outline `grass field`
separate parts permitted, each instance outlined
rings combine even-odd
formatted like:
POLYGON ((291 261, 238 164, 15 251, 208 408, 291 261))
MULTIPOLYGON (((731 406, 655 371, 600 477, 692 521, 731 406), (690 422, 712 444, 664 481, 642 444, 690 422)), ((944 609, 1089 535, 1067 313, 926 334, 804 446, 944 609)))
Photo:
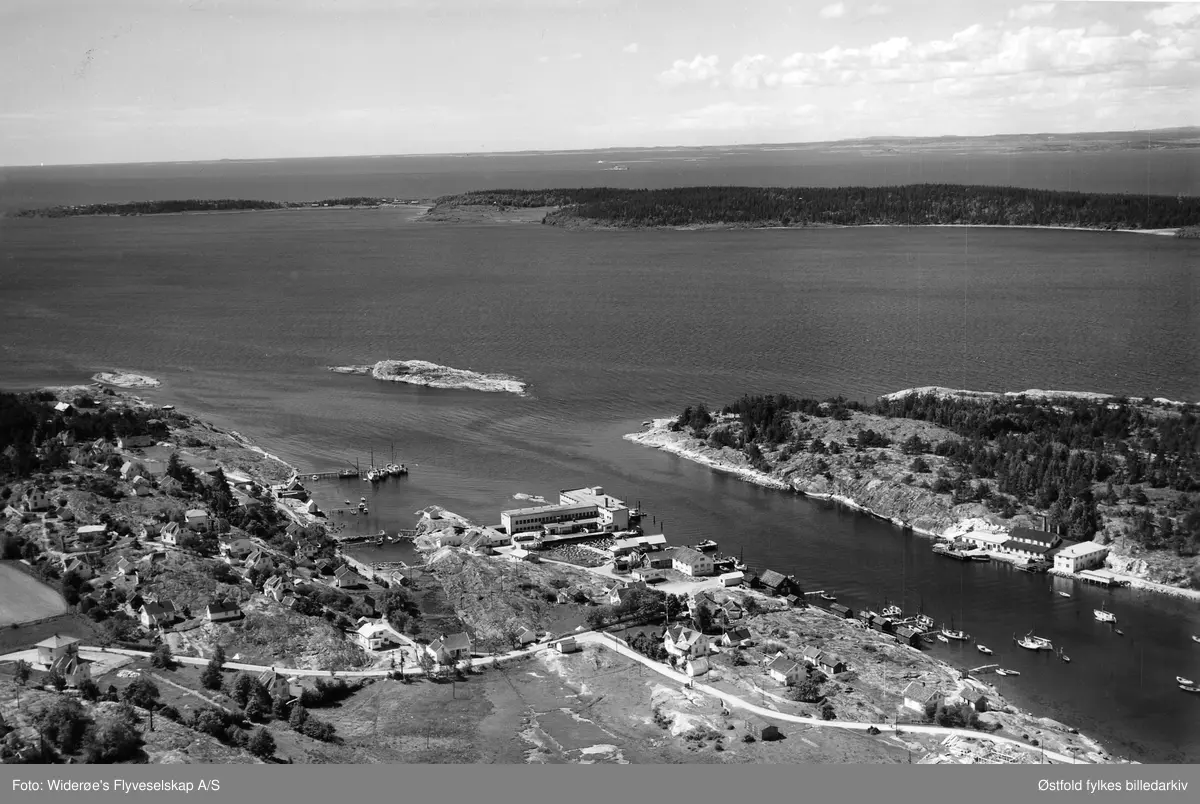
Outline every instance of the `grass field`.
POLYGON ((67 612, 67 604, 58 592, 5 562, 0 562, 0 626, 6 626, 61 614, 67 612))

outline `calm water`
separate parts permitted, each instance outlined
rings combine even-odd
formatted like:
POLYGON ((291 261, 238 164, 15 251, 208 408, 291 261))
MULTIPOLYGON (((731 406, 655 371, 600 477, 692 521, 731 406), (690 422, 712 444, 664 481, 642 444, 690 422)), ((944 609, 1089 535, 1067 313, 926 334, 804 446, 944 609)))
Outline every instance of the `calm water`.
MULTIPOLYGON (((1007 697, 1094 734, 1116 753, 1148 761, 1200 762, 1200 701, 1175 689, 1174 675, 1200 675, 1198 606, 1134 592, 1076 588, 1070 601, 1056 596, 1050 580, 991 565, 961 564, 930 555, 927 542, 860 514, 747 485, 620 439, 648 416, 674 413, 696 399, 719 404, 747 391, 868 397, 914 385, 939 384, 982 389, 1068 388, 1199 400, 1195 266, 1200 264, 1200 243, 1147 236, 1035 231, 882 229, 746 232, 565 232, 543 227, 432 227, 383 211, 0 222, 0 377, 6 387, 81 381, 100 368, 125 368, 158 376, 165 385, 146 396, 193 410, 240 430, 302 468, 334 468, 346 460, 389 457, 392 443, 413 474, 372 489, 360 482, 317 484, 320 503, 369 496, 372 514, 348 524, 365 532, 409 526, 414 510, 435 503, 488 522, 520 492, 554 496, 561 487, 596 484, 650 509, 675 544, 713 537, 753 565, 793 571, 811 588, 828 588, 855 607, 901 601, 970 632, 1023 676, 1000 681, 1007 697), (332 374, 326 366, 369 363, 383 358, 422 359, 475 370, 508 372, 530 383, 531 396, 439 391, 332 374), (1067 649, 1070 666, 1011 647, 1011 636, 1034 629, 1067 649), (1105 600, 1128 636, 1116 637, 1089 614, 1105 600)), ((971 667, 986 663, 973 649, 939 646, 934 654, 971 667)), ((107 185, 89 190, 105 200, 122 196, 107 185)), ((438 191, 464 178, 448 173, 438 191)))

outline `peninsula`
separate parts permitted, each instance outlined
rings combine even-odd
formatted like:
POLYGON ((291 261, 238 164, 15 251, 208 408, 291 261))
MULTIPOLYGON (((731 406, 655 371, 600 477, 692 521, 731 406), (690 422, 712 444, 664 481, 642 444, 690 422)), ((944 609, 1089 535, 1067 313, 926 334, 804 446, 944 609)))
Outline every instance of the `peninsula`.
POLYGON ((1006 394, 923 388, 890 394, 869 405, 838 398, 819 400, 787 396, 747 396, 712 413, 704 404, 688 406, 678 417, 657 419, 644 431, 625 438, 670 452, 755 483, 840 502, 926 535, 994 547, 999 557, 1021 561, 1032 556, 1004 555, 1004 535, 1013 527, 1033 524, 1057 534, 1063 543, 1096 543, 1107 550, 1106 567, 1135 585, 1170 594, 1200 596, 1200 407, 1161 399, 1130 400, 1101 394, 1040 391, 1006 394))

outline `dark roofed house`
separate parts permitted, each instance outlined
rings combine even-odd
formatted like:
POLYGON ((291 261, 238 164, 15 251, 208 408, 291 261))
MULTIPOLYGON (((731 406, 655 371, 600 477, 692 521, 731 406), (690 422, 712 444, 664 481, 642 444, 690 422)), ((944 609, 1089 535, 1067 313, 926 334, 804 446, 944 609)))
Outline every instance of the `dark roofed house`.
POLYGON ((823 672, 830 675, 838 674, 846 671, 848 665, 840 657, 835 654, 828 652, 822 652, 816 666, 823 672))
POLYGON ((353 570, 346 566, 341 566, 334 574, 334 584, 339 588, 356 588, 363 585, 363 579, 353 570))
POLYGON ((140 613, 141 623, 146 627, 163 627, 170 626, 179 618, 174 605, 169 601, 148 601, 143 604, 140 613))
POLYGON ((854 617, 853 610, 843 604, 835 603, 828 608, 831 612, 844 618, 849 619, 854 617))
POLYGON ((789 595, 798 595, 803 594, 795 580, 796 579, 770 569, 764 571, 758 579, 758 585, 775 595, 785 597, 789 595))
POLYGON ((752 639, 752 635, 748 628, 743 626, 739 626, 727 630, 720 640, 721 644, 726 647, 739 645, 752 639))
POLYGON ((900 626, 895 628, 893 633, 897 640, 902 643, 914 647, 919 647, 920 643, 920 632, 908 626, 900 626))
POLYGON ((1061 543, 1061 538, 1056 534, 1023 527, 1015 527, 1010 530, 1008 540, 1000 545, 999 551, 1029 558, 1044 558, 1047 553, 1061 543))
POLYGON ((242 612, 237 604, 227 599, 222 600, 211 603, 206 607, 206 617, 211 622, 218 622, 231 620, 241 618, 242 612))

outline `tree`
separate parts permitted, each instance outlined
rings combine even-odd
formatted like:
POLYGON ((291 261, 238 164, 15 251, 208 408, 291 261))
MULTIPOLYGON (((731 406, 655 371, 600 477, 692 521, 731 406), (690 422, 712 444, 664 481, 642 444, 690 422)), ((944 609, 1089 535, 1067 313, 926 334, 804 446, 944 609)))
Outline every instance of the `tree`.
POLYGON ((236 677, 232 686, 232 696, 237 703, 239 707, 245 709, 258 684, 257 679, 243 672, 236 677))
POLYGON ((822 706, 820 712, 821 718, 828 721, 834 719, 836 715, 833 705, 827 701, 822 706))
POLYGON ((101 693, 99 687, 91 678, 83 680, 77 687, 83 700, 90 702, 94 702, 99 699, 101 693))
POLYGON ((61 751, 68 754, 74 753, 81 747, 84 736, 91 721, 81 704, 73 698, 64 696, 58 698, 52 706, 39 712, 34 718, 35 722, 45 739, 61 751))
POLYGON ((289 726, 295 731, 302 732, 305 724, 308 719, 308 713, 303 705, 298 702, 293 704, 289 719, 289 726))
POLYGON ((85 753, 87 761, 94 764, 121 762, 135 757, 143 743, 141 734, 137 729, 140 719, 134 709, 129 704, 122 704, 112 713, 106 716, 87 732, 85 753))
POLYGON ((47 675, 47 680, 57 692, 61 692, 67 687, 67 682, 64 676, 56 669, 51 669, 47 675))
POLYGON ((169 645, 165 642, 157 645, 150 658, 153 667, 171 670, 175 668, 175 661, 169 645))
POLYGON ((810 677, 802 680, 792 689, 791 694, 792 699, 799 702, 808 703, 814 703, 820 700, 822 696, 820 684, 816 679, 810 677))
POLYGON ((222 685, 222 671, 225 660, 225 653, 224 648, 218 645, 204 672, 201 674, 201 683, 207 689, 214 690, 220 690, 222 685))
POLYGON ((263 759, 271 758, 274 754, 276 749, 276 743, 269 731, 261 726, 252 733, 246 748, 253 754, 263 759))
POLYGON ((147 678, 139 677, 126 687, 122 694, 122 699, 126 702, 143 709, 152 709, 157 703, 159 696, 159 691, 154 682, 147 678))
POLYGON ((25 686, 29 679, 31 674, 31 666, 29 662, 24 660, 17 660, 14 673, 17 683, 22 686, 25 686))

